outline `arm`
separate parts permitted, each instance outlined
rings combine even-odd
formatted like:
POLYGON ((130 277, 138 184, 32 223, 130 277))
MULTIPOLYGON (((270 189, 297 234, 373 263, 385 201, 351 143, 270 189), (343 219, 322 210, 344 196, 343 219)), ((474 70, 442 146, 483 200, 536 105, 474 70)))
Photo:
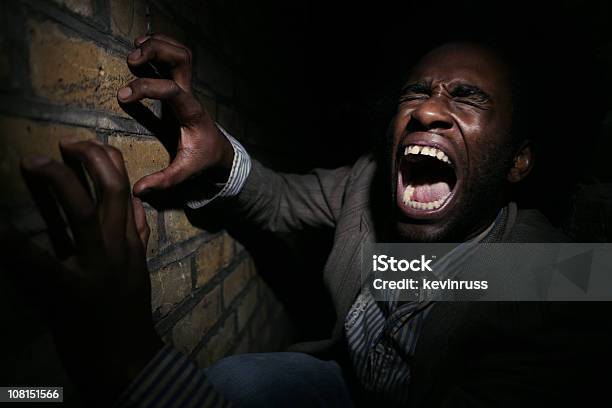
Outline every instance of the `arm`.
MULTIPOLYGON (((109 406, 117 396, 121 395, 119 406, 161 406, 170 399, 176 398, 188 402, 187 406, 222 406, 224 402, 200 370, 179 353, 164 345, 154 329, 151 310, 149 273, 146 265, 145 250, 149 232, 141 201, 131 198, 128 179, 121 153, 117 149, 92 141, 74 143, 64 140, 60 146, 67 165, 42 156, 23 158, 22 170, 33 197, 50 229, 56 227, 49 235, 52 240, 60 241, 63 249, 61 262, 30 245, 18 234, 5 228, 0 230, 1 256, 0 263, 16 273, 25 271, 43 276, 45 301, 57 349, 67 371, 91 406, 109 406), (81 162, 94 183, 97 199, 93 199, 81 170, 81 162), (61 216, 60 209, 66 216, 71 236, 56 221, 61 216)), ((52 242, 55 249, 61 245, 52 242)))
POLYGON ((235 197, 233 205, 241 216, 263 229, 271 231, 283 231, 298 230, 308 227, 335 227, 343 203, 345 188, 351 171, 351 167, 344 167, 332 170, 319 169, 313 170, 310 174, 302 175, 276 173, 253 160, 251 171, 240 193, 235 197))
POLYGON ((134 194, 144 199, 151 193, 177 188, 189 191, 187 205, 191 208, 199 208, 218 197, 231 197, 240 193, 232 203, 234 209, 259 227, 273 231, 285 231, 307 227, 334 227, 342 204, 344 189, 350 171, 348 167, 335 170, 319 170, 304 176, 276 173, 251 160, 241 145, 214 123, 204 108, 192 94, 191 83, 191 53, 188 48, 172 39, 158 33, 135 40, 136 50, 128 56, 127 63, 132 72, 139 77, 118 91, 118 101, 124 105, 133 105, 146 98, 160 99, 171 106, 180 128, 178 139, 175 143, 178 147, 177 152, 169 166, 161 171, 145 177, 134 184, 134 194), (158 66, 171 65, 170 78, 164 79, 146 74, 144 68, 151 64, 158 66))

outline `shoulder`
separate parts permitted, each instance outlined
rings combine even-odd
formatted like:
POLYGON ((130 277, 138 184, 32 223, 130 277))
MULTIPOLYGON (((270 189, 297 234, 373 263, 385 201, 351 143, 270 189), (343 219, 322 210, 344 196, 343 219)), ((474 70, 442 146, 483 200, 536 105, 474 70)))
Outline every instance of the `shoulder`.
POLYGON ((533 209, 518 209, 516 215, 516 219, 507 237, 507 242, 523 242, 527 243, 544 242, 569 242, 572 240, 559 229, 554 227, 544 215, 540 211, 533 209))

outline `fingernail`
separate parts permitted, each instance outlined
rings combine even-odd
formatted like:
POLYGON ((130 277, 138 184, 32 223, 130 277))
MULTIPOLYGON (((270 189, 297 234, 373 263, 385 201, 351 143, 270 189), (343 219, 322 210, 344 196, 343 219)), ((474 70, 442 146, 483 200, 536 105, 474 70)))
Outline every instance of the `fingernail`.
POLYGON ((135 41, 136 45, 140 45, 144 42, 150 38, 150 36, 140 36, 142 37, 138 37, 135 41))
POLYGON ((34 168, 42 166, 50 162, 51 160, 49 157, 40 155, 31 155, 23 157, 22 162, 25 167, 30 168, 34 168))
POLYGON ((118 97, 121 99, 126 99, 130 97, 132 95, 132 91, 130 87, 123 87, 125 88, 121 88, 118 92, 118 97))
POLYGON ((138 48, 130 54, 129 54, 128 58, 132 60, 136 60, 140 58, 142 54, 142 52, 140 48, 138 48))
POLYGON ((137 197, 143 197, 149 194, 152 190, 148 188, 147 188, 135 193, 134 191, 134 195, 137 197))

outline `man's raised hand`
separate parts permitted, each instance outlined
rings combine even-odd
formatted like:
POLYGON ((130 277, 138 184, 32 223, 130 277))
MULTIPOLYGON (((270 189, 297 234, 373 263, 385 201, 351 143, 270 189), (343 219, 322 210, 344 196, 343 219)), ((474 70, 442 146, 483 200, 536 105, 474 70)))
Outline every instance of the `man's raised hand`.
MULTIPOLYGON (((152 191, 161 191, 174 187, 195 176, 202 175, 211 182, 222 182, 226 180, 231 169, 233 158, 233 148, 227 139, 219 130, 212 119, 194 95, 192 91, 192 53, 188 48, 170 37, 160 34, 153 34, 135 39, 135 49, 127 58, 128 66, 137 79, 118 90, 117 96, 119 101, 124 104, 135 103, 147 98, 161 100, 170 106, 180 129, 179 140, 174 142, 177 147, 176 153, 168 167, 158 172, 145 176, 134 184, 134 194, 140 196, 152 191)), ((163 138, 169 135, 158 135, 163 138)))
MULTIPOLYGON (((22 170, 33 197, 50 229, 49 235, 52 242, 59 237, 64 249, 61 263, 49 257, 43 261, 33 248, 28 250, 28 258, 19 258, 28 273, 42 275, 49 283, 48 290, 52 327, 56 344, 64 365, 85 394, 95 390, 106 389, 104 396, 111 399, 131 382, 163 344, 154 329, 151 310, 150 281, 145 255, 146 242, 149 232, 142 204, 131 197, 129 182, 121 153, 115 148, 92 141, 63 141, 61 147, 64 163, 44 157, 26 157, 22 162, 22 170), (63 224, 55 221, 60 217, 58 207, 65 216, 72 235, 67 234, 63 224), (93 182, 95 194, 89 190, 83 167, 93 182)), ((26 251, 21 240, 18 254, 26 251)), ((99 400, 100 405, 108 406, 109 401, 99 400)))

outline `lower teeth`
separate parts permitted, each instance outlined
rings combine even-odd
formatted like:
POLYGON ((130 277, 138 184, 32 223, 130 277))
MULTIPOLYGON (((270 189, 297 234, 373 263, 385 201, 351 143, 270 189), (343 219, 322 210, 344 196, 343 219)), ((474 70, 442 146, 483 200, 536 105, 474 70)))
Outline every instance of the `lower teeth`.
POLYGON ((431 210, 440 208, 450 194, 450 191, 447 195, 440 199, 432 202, 427 202, 427 203, 410 200, 415 190, 415 188, 409 185, 404 192, 403 197, 403 203, 408 206, 412 208, 420 209, 425 210, 431 210))

